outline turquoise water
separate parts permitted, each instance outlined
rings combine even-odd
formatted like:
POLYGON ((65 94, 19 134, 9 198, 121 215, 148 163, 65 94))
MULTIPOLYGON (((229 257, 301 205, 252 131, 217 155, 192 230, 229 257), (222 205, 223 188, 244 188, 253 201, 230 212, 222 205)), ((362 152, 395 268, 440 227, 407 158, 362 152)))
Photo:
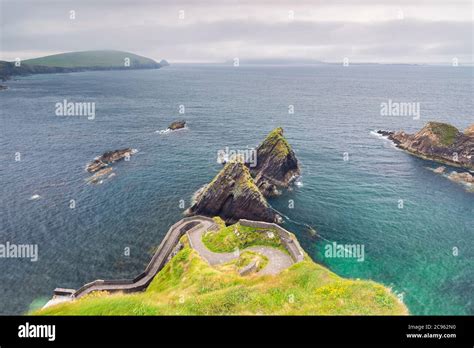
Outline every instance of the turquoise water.
POLYGON ((161 70, 115 72, 93 72, 31 76, 7 82, 9 89, 0 93, 2 127, 1 136, 1 189, 0 242, 38 244, 39 259, 36 263, 25 259, 0 259, 0 314, 22 313, 48 299, 56 286, 76 288, 94 279, 129 278, 142 271, 170 225, 180 219, 194 192, 218 173, 217 151, 226 147, 240 149, 257 145, 272 128, 282 126, 301 163, 303 185, 271 201, 272 205, 291 219, 284 226, 296 233, 306 251, 318 262, 344 277, 372 279, 392 287, 404 300, 412 314, 474 314, 474 193, 430 171, 436 164, 410 156, 370 133, 376 129, 401 129, 416 131, 429 120, 446 121, 461 129, 474 122, 472 97, 473 85, 473 68, 403 66, 237 67, 176 65, 161 70), (104 151, 124 147, 136 148, 139 152, 128 161, 114 165, 115 176, 98 185, 86 185, 85 164, 104 151), (96 103, 96 118, 54 116, 55 104, 64 100, 96 103), (329 242, 365 245, 365 261, 324 257, 324 246, 329 242), (389 100, 404 102, 420 102, 422 118, 380 116, 380 104, 389 100), (175 119, 187 119, 189 129, 168 134, 156 134, 175 119), (314 237, 302 224, 313 226, 318 232, 314 237), (178 114, 179 105, 185 105, 185 115, 178 114), (288 105, 294 105, 295 114, 288 114, 288 105), (21 161, 14 161, 16 151, 21 153, 21 161), (68 207, 72 198, 76 203, 75 210, 68 207), (128 246, 131 252, 129 258, 123 255, 128 246), (350 156, 348 161, 342 160, 345 152, 350 156), (180 208, 180 199, 185 201, 185 208, 180 208), (294 200, 294 208, 289 208, 289 200, 294 200), (452 255, 455 247, 459 250, 458 256, 452 255), (41 198, 31 200, 36 193, 41 198), (398 207, 400 198, 404 209, 398 207))

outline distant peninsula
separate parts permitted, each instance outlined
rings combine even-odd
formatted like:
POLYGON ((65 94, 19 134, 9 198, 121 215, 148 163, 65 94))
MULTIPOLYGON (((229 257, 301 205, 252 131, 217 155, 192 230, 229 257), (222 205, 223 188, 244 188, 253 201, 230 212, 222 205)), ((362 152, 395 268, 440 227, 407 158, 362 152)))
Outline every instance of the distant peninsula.
POLYGON ((141 56, 128 52, 112 50, 98 50, 96 51, 91 51, 71 52, 52 55, 20 61, 19 64, 15 62, 0 61, 0 79, 4 81, 14 76, 18 76, 34 74, 59 73, 104 70, 152 69, 158 69, 170 64, 165 60, 161 60, 159 63, 152 59, 141 56))

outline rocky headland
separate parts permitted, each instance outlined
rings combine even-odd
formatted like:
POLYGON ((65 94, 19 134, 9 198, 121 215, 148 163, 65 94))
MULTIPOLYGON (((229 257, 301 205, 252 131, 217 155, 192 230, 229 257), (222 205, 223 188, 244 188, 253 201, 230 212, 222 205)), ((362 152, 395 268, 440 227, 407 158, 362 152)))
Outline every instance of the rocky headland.
POLYGON ((409 134, 402 131, 393 132, 379 130, 378 133, 393 141, 397 147, 419 157, 449 165, 464 168, 470 170, 474 170, 474 125, 469 126, 464 132, 459 131, 456 127, 445 123, 435 122, 428 122, 421 130, 414 134, 409 134))
POLYGON ((219 216, 227 223, 232 223, 240 219, 258 220, 269 222, 280 222, 281 218, 269 205, 266 198, 279 194, 281 188, 288 188, 300 172, 297 159, 292 149, 284 137, 282 128, 276 128, 267 137, 257 149, 257 165, 253 168, 241 157, 237 156, 231 159, 214 179, 195 194, 193 205, 187 211, 188 216, 198 214, 208 216, 219 216))

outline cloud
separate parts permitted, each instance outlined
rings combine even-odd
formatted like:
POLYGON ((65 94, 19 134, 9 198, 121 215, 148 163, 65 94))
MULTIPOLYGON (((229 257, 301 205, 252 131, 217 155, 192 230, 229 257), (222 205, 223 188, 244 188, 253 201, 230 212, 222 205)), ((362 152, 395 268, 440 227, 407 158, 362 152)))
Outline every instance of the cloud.
POLYGON ((244 59, 295 58, 340 61, 347 56, 354 62, 449 62, 456 56, 461 62, 473 60, 472 22, 466 15, 470 2, 456 1, 450 4, 424 1, 364 1, 353 4, 348 1, 299 1, 297 6, 288 1, 236 1, 220 2, 214 1, 200 2, 199 6, 190 1, 165 2, 147 1, 65 1, 2 1, 2 59, 26 58, 67 51, 98 49, 116 49, 125 50, 159 59, 164 58, 174 61, 226 61, 236 57, 244 59), (75 19, 70 19, 70 10, 75 11, 75 19))

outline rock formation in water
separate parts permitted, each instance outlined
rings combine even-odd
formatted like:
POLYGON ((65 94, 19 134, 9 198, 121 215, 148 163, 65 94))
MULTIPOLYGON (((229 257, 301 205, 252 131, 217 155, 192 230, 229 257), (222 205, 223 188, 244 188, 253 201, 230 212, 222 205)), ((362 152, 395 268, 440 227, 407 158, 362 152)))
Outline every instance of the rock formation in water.
POLYGON ((233 223, 240 219, 244 219, 257 220, 269 222, 279 222, 280 218, 270 207, 266 200, 255 184, 250 174, 249 170, 241 160, 237 160, 232 162, 227 163, 217 176, 207 185, 196 194, 195 203, 188 209, 187 214, 192 215, 196 214, 210 216, 218 216, 228 223, 233 223))
POLYGON ((105 153, 94 160, 94 161, 87 165, 87 171, 93 173, 94 173, 102 169, 112 163, 123 159, 128 158, 133 154, 133 150, 130 148, 123 149, 112 151, 105 152, 105 153))
POLYGON ((185 127, 186 125, 186 121, 173 121, 168 127, 168 129, 173 130, 181 129, 185 127))
POLYGON ((451 180, 459 183, 472 184, 474 183, 474 176, 467 172, 463 172, 459 173, 460 172, 452 171, 448 176, 449 179, 451 180))
POLYGON ((474 176, 468 172, 463 172, 451 171, 448 175, 447 170, 445 166, 441 166, 433 170, 434 173, 439 174, 445 175, 446 177, 452 181, 463 184, 467 185, 470 189, 467 191, 471 192, 474 192, 474 187, 472 186, 474 183, 474 176))
POLYGON ((300 171, 297 159, 293 150, 283 135, 283 128, 275 128, 257 148, 257 165, 254 167, 250 167, 250 172, 255 181, 256 185, 265 197, 271 197, 279 194, 281 188, 288 188, 293 181, 300 175, 300 171))
POLYGON ((102 180, 104 176, 110 174, 113 170, 113 168, 111 167, 107 167, 98 171, 88 179, 86 180, 90 183, 94 184, 98 183, 102 180))
POLYGON ((428 122, 422 129, 415 134, 408 134, 403 131, 394 132, 384 131, 378 131, 379 134, 386 136, 395 143, 397 147, 407 151, 412 154, 422 158, 472 170, 474 169, 474 125, 471 125, 464 133, 459 131, 456 127, 445 123, 435 122, 428 122))

